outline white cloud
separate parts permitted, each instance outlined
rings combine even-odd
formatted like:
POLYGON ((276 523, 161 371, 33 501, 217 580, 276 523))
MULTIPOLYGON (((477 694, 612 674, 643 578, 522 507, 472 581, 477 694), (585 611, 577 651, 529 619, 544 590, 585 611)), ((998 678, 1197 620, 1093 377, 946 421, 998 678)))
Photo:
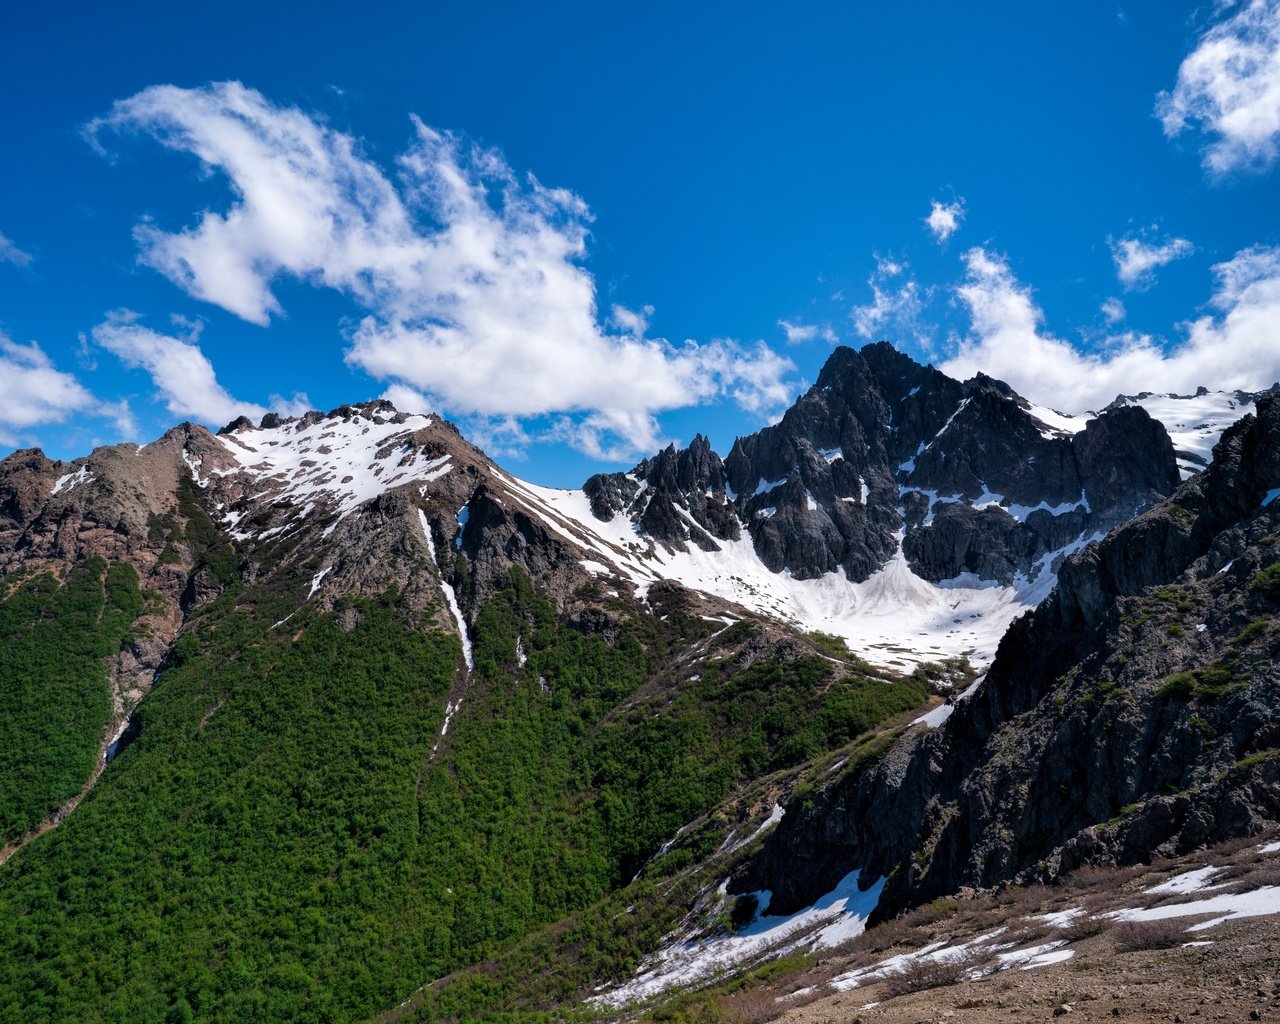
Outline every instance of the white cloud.
POLYGON ((1191 254, 1195 248, 1187 239, 1173 238, 1160 245, 1149 244, 1138 238, 1131 237, 1116 241, 1109 239, 1118 279, 1128 289, 1147 286, 1154 280, 1154 271, 1160 267, 1191 254))
MULTIPOLYGON (((0 428, 25 429, 50 423, 62 422, 75 412, 96 413, 100 403, 72 374, 59 371, 40 347, 34 342, 24 345, 18 344, 0 331, 0 428)), ((10 430, 3 430, 6 445, 17 443, 10 430)))
POLYGON ((217 426, 223 425, 242 415, 257 419, 266 413, 266 408, 235 399, 217 382, 214 368, 195 342, 195 336, 188 340, 158 333, 138 323, 136 314, 120 310, 92 329, 93 342, 113 353, 128 366, 147 370, 171 413, 217 426))
POLYGON ((30 254, 20 249, 2 233, 0 233, 0 263, 7 262, 22 267, 28 266, 32 262, 33 258, 30 254))
POLYGON ((1280 0, 1245 0, 1239 3, 1219 3, 1219 12, 1232 12, 1202 35, 1193 51, 1182 61, 1174 90, 1160 94, 1155 108, 1167 136, 1173 137, 1192 127, 1213 138, 1204 148, 1203 165, 1212 173, 1219 176, 1239 169, 1262 170, 1275 162, 1280 141, 1280 0))
POLYGON ((584 451, 644 450, 656 432, 656 413, 729 396, 744 404, 787 391, 784 379, 795 367, 767 349, 722 341, 673 343, 644 337, 649 313, 614 307, 612 319, 621 333, 606 332, 598 317, 595 281, 583 266, 590 212, 578 196, 516 175, 499 154, 434 130, 414 118, 414 143, 398 160, 396 183, 362 155, 360 143, 295 109, 279 107, 236 82, 196 89, 156 86, 115 104, 108 115, 86 126, 91 140, 107 129, 140 131, 226 175, 235 198, 226 212, 206 212, 196 226, 171 234, 148 222, 136 229, 143 260, 190 293, 260 325, 283 312, 272 285, 288 277, 343 291, 370 312, 353 331, 347 361, 377 378, 431 394, 449 414, 486 418, 569 413, 582 418, 584 451))
POLYGON ((1280 347, 1276 343, 1276 324, 1280 322, 1280 248, 1254 247, 1213 268, 1218 287, 1211 301, 1220 312, 1185 325, 1186 338, 1168 349, 1149 336, 1130 332, 1110 339, 1102 352, 1084 352, 1048 332, 1030 289, 1017 280, 1005 259, 976 247, 964 255, 968 276, 957 292, 970 313, 971 329, 941 370, 964 379, 980 370, 1006 381, 1029 399, 1072 413, 1102 408, 1117 395, 1147 391, 1188 393, 1203 385, 1211 388, 1259 390, 1280 379, 1280 347))
POLYGON ((433 399, 417 390, 406 385, 400 384, 392 384, 378 397, 390 402, 400 411, 410 413, 426 414, 434 412, 437 404, 433 399))
POLYGON ((655 309, 652 305, 646 305, 639 311, 631 310, 624 306, 616 304, 612 306, 610 322, 626 334, 636 338, 643 338, 648 331, 650 319, 655 309))
POLYGON ((905 264, 886 258, 878 258, 876 269, 867 280, 872 292, 872 301, 865 305, 854 307, 850 313, 856 332, 865 339, 874 340, 894 334, 896 340, 905 340, 906 336, 927 345, 929 332, 922 327, 922 314, 929 296, 914 278, 908 277, 905 264))
POLYGON ((964 202, 962 198, 949 203, 944 203, 933 199, 931 206, 931 211, 924 221, 932 233, 936 241, 943 243, 957 230, 964 216, 964 202))
POLYGON ((777 322, 784 333, 788 344, 795 345, 819 339, 823 340, 831 344, 836 344, 839 340, 834 330, 828 325, 805 324, 782 319, 777 322))
POLYGON ((1101 305, 1100 309, 1107 322, 1111 324, 1119 323, 1125 319, 1127 312, 1123 303, 1118 297, 1108 297, 1101 305))

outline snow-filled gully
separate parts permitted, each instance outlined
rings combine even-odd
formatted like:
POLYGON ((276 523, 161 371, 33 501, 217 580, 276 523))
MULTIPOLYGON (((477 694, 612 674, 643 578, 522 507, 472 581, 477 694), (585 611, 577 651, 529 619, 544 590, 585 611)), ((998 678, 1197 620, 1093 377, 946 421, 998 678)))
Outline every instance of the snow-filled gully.
POLYGON ((445 714, 438 738, 431 752, 432 759, 437 752, 441 741, 448 731, 452 718, 460 708, 474 667, 474 657, 471 639, 455 592, 439 570, 430 525, 424 511, 418 508, 417 513, 422 530, 428 555, 432 563, 437 569, 441 589, 447 606, 455 622, 461 643, 465 670, 459 673, 459 678, 455 686, 457 693, 447 701, 445 714))

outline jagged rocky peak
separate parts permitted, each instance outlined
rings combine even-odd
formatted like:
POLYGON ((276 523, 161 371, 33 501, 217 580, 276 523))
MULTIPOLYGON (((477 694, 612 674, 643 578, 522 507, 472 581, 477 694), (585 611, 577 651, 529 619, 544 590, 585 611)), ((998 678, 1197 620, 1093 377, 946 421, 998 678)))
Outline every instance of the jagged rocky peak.
POLYGON ((701 435, 685 450, 672 446, 627 473, 593 476, 585 488, 595 517, 607 521, 623 515, 654 540, 681 547, 691 543, 710 551, 745 531, 766 568, 809 580, 840 569, 852 582, 866 581, 902 548, 916 574, 936 582, 967 573, 1008 584, 1020 576, 1032 579, 1045 569, 1044 558, 1107 529, 1172 490, 1178 481, 1173 451, 1163 427, 1140 408, 1115 409, 1095 418, 1071 417, 1030 404, 1005 383, 982 374, 961 383, 881 342, 857 349, 836 348, 813 385, 775 424, 736 440, 722 464, 701 435))

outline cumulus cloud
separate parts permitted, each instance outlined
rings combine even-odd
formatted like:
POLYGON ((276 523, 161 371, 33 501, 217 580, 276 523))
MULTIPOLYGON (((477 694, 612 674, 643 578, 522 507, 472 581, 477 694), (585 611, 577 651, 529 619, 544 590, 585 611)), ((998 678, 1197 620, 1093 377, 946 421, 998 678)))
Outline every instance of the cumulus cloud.
POLYGON ((807 324, 782 319, 778 321, 778 326, 783 330, 787 343, 791 345, 796 345, 820 339, 835 345, 839 340, 834 330, 828 325, 807 324))
POLYGON ((44 351, 34 342, 24 345, 15 342, 0 331, 0 444, 13 445, 21 444, 27 430, 44 425, 63 422, 76 413, 111 419, 120 433, 130 437, 136 432, 127 402, 107 403, 100 401, 71 374, 58 370, 44 351))
POLYGON ((930 214, 923 219, 937 242, 943 243, 958 229, 964 215, 964 202, 962 198, 949 203, 944 203, 937 200, 932 201, 930 214))
POLYGON ((4 235, 0 232, 0 263, 10 263, 22 267, 26 267, 32 262, 33 258, 30 254, 22 250, 4 235))
POLYGON ((922 327, 922 314, 929 296, 908 273, 905 265, 890 258, 879 258, 874 272, 867 280, 872 292, 872 302, 854 307, 850 315, 857 333, 868 341, 894 334, 895 339, 910 337, 922 343, 928 343, 928 331, 922 327))
POLYGON ((1155 271, 1160 267, 1191 254, 1195 247, 1185 238, 1173 238, 1159 245, 1148 243, 1139 238, 1131 237, 1118 240, 1109 240, 1118 279, 1128 289, 1148 286, 1153 282, 1155 271))
MULTIPOLYGON (((214 368, 197 345, 198 331, 186 339, 159 333, 140 324, 137 315, 129 311, 119 311, 92 329, 92 338, 95 343, 113 354, 128 366, 148 371, 171 413, 221 427, 241 415, 257 420, 268 411, 264 407, 235 399, 217 380, 214 368)), ((286 407, 285 412, 298 411, 286 407)))
POLYGON ((789 392, 784 379, 795 367, 763 346, 747 347, 728 341, 677 344, 647 337, 648 313, 613 307, 611 333, 599 319, 595 281, 583 266, 591 212, 578 196, 517 175, 498 154, 413 120, 413 142, 397 162, 395 180, 363 155, 359 141, 295 109, 277 106, 237 82, 196 89, 156 86, 120 102, 85 129, 95 142, 108 130, 141 132, 227 176, 234 199, 226 212, 207 211, 195 226, 173 233, 147 222, 136 229, 141 259, 190 293, 261 325, 284 312, 272 286, 287 277, 342 291, 368 311, 351 333, 347 361, 381 380, 433 396, 445 412, 481 418, 567 414, 580 421, 584 451, 646 450, 657 433, 656 413, 729 396, 745 405, 789 392))
POLYGON ((1184 325, 1185 338, 1170 348, 1150 336, 1131 332, 1111 338, 1100 352, 1084 352, 1048 331, 1031 289, 1018 280, 1005 259, 978 247, 963 255, 968 273, 957 294, 971 316, 971 329, 941 370, 964 379, 980 370, 1007 381, 1019 392, 1040 404, 1075 413, 1102 408, 1117 395, 1149 391, 1188 393, 1203 385, 1213 388, 1259 390, 1280 379, 1280 348, 1275 341, 1275 325, 1280 322, 1280 247, 1256 247, 1240 251, 1230 260, 1213 267, 1217 287, 1210 303, 1219 311, 1184 325))
POLYGON ((1193 127, 1211 139, 1203 150, 1204 167, 1217 176, 1241 169, 1262 170, 1274 163, 1280 141, 1280 0, 1246 0, 1235 3, 1219 3, 1219 12, 1228 15, 1207 29, 1181 64, 1174 89, 1160 94, 1155 108, 1167 136, 1173 137, 1193 127))

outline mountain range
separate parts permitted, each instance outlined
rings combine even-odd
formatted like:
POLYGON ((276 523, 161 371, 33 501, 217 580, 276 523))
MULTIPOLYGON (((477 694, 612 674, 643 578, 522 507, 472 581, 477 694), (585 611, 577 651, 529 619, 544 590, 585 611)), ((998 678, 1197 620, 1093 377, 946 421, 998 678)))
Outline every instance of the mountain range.
POLYGON ((778 421, 717 454, 703 435, 568 491, 530 484, 499 466, 444 419, 372 402, 289 418, 239 419, 216 433, 185 422, 147 445, 111 445, 67 464, 24 449, 0 461, 0 1020, 541 1020, 540 1013, 615 1012, 756 961, 776 921, 805 918, 804 948, 833 944, 913 906, 961 892, 1054 881, 1082 865, 1132 863, 1280 825, 1280 725, 1275 656, 1280 647, 1280 394, 1122 395, 1095 415, 1075 417, 1032 404, 989 376, 959 382, 883 343, 835 350, 815 382, 778 421))

